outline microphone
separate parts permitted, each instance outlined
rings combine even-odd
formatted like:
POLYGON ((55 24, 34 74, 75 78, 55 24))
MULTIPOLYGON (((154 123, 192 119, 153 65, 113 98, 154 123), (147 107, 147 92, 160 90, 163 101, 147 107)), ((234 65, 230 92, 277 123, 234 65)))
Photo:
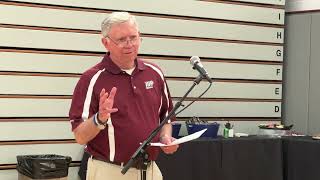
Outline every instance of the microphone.
POLYGON ((201 62, 200 63, 200 58, 197 56, 192 56, 190 59, 190 63, 193 67, 193 69, 195 69, 204 77, 211 83, 212 83, 212 81, 208 74, 208 73, 204 68, 201 62))

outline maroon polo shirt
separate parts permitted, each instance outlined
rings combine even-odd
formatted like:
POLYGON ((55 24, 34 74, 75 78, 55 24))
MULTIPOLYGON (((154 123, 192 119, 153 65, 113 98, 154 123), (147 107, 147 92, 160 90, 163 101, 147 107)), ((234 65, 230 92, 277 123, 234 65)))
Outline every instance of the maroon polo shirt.
MULTIPOLYGON (((111 117, 106 128, 100 131, 98 135, 87 144, 86 151, 95 156, 117 162, 127 162, 140 145, 159 124, 161 120, 165 117, 172 108, 172 103, 168 88, 162 72, 158 66, 144 61, 139 58, 135 60, 136 66, 131 76, 120 69, 110 58, 108 53, 100 63, 89 69, 82 75, 75 88, 69 115, 73 131, 80 124, 99 111, 99 97, 100 93, 103 88, 109 93, 113 86, 117 88, 117 92, 114 101, 114 107, 119 109, 117 112, 111 114, 111 117)), ((149 147, 148 152, 150 156, 150 160, 155 160, 159 152, 159 148, 149 147)), ((154 142, 160 141, 158 135, 154 140, 154 142)))

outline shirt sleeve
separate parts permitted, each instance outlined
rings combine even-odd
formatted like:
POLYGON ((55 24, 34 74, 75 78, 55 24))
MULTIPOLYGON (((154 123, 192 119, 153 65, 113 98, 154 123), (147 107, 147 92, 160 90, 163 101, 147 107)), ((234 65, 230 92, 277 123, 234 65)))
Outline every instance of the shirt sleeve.
POLYGON ((72 131, 78 127, 82 122, 86 120, 93 115, 98 106, 96 98, 92 90, 91 92, 89 88, 90 84, 90 77, 87 76, 89 75, 82 75, 75 88, 73 93, 72 100, 69 112, 69 118, 71 123, 72 129, 72 131))
MULTIPOLYGON (((167 83, 165 79, 164 78, 164 83, 162 84, 164 84, 162 92, 162 104, 160 112, 160 120, 163 121, 164 119, 169 113, 173 108, 173 104, 169 89, 167 85, 167 83)), ((176 119, 176 117, 174 116, 170 118, 171 121, 175 121, 176 119)))

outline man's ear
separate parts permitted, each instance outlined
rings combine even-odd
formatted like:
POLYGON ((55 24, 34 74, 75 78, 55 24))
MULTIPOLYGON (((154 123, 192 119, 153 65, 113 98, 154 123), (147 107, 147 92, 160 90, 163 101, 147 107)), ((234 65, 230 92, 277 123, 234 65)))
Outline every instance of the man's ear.
POLYGON ((102 37, 101 40, 102 43, 107 50, 108 48, 108 43, 109 43, 106 38, 102 37))

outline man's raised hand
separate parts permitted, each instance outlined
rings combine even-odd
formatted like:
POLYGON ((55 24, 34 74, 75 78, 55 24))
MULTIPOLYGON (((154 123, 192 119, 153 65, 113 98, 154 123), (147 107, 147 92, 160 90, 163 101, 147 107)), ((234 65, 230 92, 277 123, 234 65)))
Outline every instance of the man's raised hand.
POLYGON ((98 117, 102 122, 106 122, 109 118, 111 113, 117 112, 118 110, 117 108, 113 108, 115 93, 116 95, 117 88, 115 87, 113 87, 110 92, 111 93, 105 92, 107 91, 103 88, 100 93, 99 108, 99 117, 98 117))

